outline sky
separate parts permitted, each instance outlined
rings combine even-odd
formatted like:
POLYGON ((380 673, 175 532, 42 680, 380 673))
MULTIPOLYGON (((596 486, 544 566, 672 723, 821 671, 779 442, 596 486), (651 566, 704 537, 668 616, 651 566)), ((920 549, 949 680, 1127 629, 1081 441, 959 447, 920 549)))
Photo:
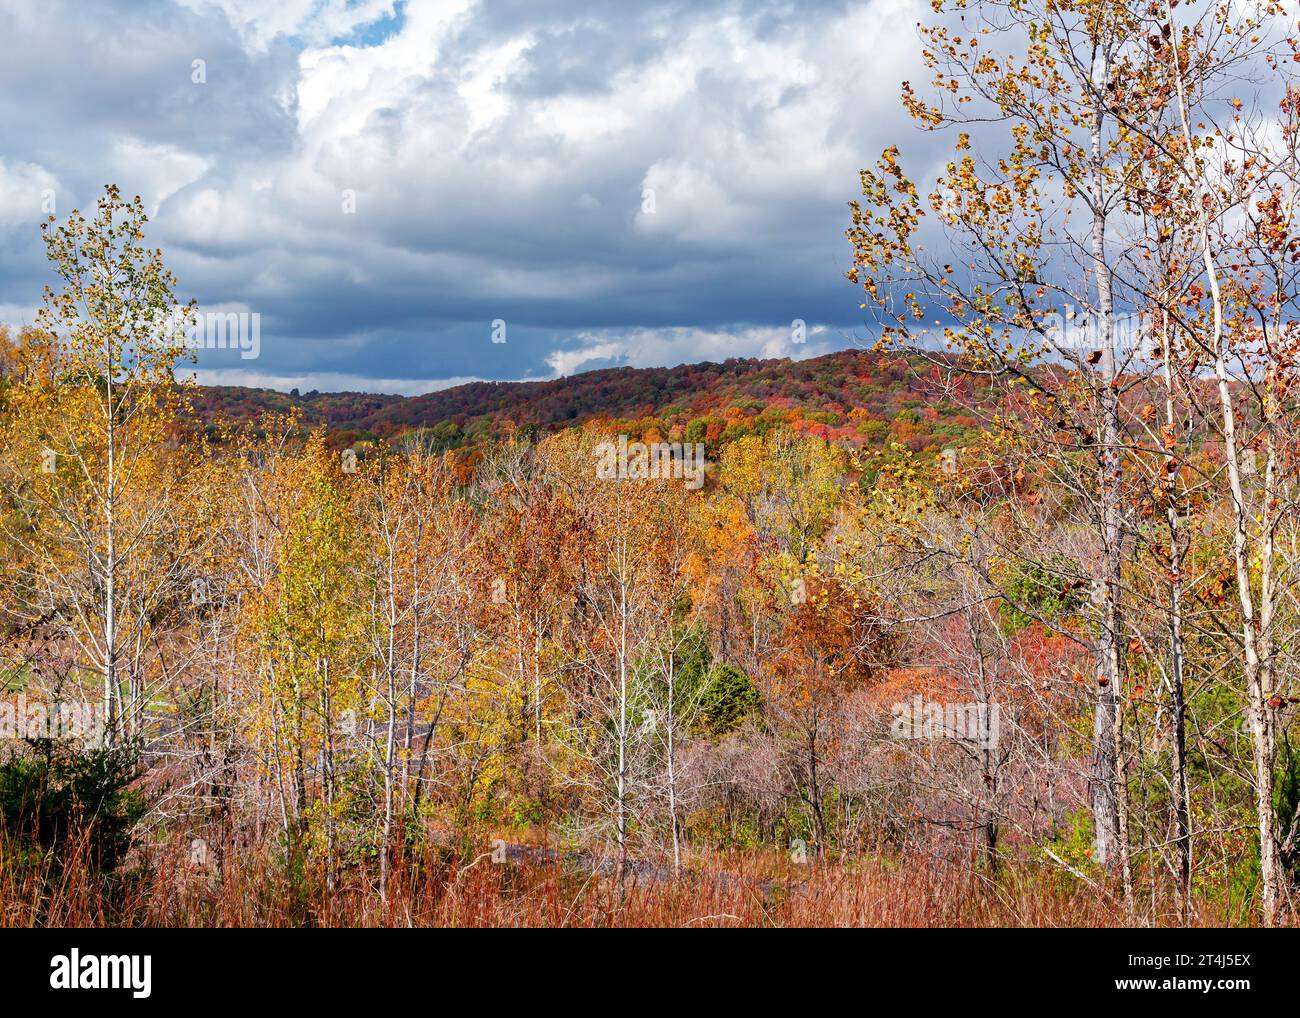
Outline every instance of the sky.
POLYGON ((203 350, 197 372, 200 382, 414 394, 474 379, 542 379, 610 366, 662 366, 733 357, 809 357, 862 343, 866 333, 859 292, 842 277, 850 262, 847 202, 859 194, 858 171, 892 143, 914 153, 927 147, 898 104, 899 83, 923 77, 915 26, 930 8, 913 0, 767 2, 763 0, 581 3, 559 0, 0 0, 0 322, 30 323, 50 273, 37 227, 47 214, 90 208, 107 182, 142 197, 151 217, 147 235, 201 309, 259 315, 259 355, 203 350))

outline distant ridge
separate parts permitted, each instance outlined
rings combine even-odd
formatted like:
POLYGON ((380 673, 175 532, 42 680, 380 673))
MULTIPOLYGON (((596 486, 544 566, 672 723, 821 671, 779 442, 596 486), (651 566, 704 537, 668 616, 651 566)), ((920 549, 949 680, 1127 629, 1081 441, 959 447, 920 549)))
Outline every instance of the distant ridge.
POLYGON ((194 401, 201 421, 248 422, 267 412, 300 411, 308 425, 326 425, 340 440, 389 439, 420 431, 443 447, 452 448, 501 437, 514 428, 541 434, 603 418, 664 432, 692 429, 714 440, 783 423, 834 439, 870 444, 893 438, 919 450, 965 434, 979 425, 959 407, 940 398, 938 370, 918 358, 861 351, 841 351, 805 360, 744 358, 660 368, 611 367, 549 380, 517 382, 473 382, 413 397, 348 392, 288 394, 272 390, 229 386, 200 386, 194 401))

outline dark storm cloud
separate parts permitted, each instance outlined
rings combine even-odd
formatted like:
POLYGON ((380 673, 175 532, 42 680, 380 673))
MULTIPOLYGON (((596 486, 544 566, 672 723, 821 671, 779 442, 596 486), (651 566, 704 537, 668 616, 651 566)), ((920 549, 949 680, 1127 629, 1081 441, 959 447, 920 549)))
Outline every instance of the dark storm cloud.
POLYGON ((0 37, 6 38, 5 59, 0 62, 0 122, 5 123, 5 155, 24 154, 38 162, 63 160, 79 147, 89 156, 123 137, 181 147, 196 153, 274 156, 287 150, 293 143, 293 119, 283 100, 291 97, 297 53, 283 40, 267 53, 249 54, 220 12, 195 13, 165 0, 140 0, 115 4, 41 0, 35 3, 0 6, 0 37), (192 80, 194 59, 206 61, 207 85, 198 88, 192 80))
POLYGON ((858 319, 858 297, 846 282, 845 204, 855 193, 858 173, 902 128, 896 84, 911 69, 899 43, 919 12, 910 0, 834 3, 695 2, 615 5, 505 0, 450 4, 219 0, 9 4, 0 13, 13 58, 0 66, 0 116, 7 127, 0 162, 0 308, 35 305, 44 276, 35 225, 44 188, 56 189, 61 215, 112 179, 157 209, 150 238, 162 244, 185 289, 205 304, 261 313, 264 351, 255 363, 205 355, 200 366, 284 378, 408 379, 411 389, 449 377, 536 377, 606 363, 662 363, 710 356, 803 355, 821 347, 787 348, 791 320, 820 324, 819 344, 841 345, 858 319), (509 342, 490 343, 491 322, 508 322, 509 342), (193 59, 206 60, 206 84, 191 83, 193 59))

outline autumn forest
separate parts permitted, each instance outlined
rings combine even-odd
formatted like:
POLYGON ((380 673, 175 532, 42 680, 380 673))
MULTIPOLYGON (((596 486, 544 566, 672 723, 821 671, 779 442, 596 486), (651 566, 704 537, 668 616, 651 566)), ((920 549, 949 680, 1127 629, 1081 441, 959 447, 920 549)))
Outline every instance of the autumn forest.
POLYGON ((0 921, 2 926, 1292 926, 1300 879, 1300 443, 1300 223, 1300 35, 1282 4, 1115 0, 934 2, 935 22, 920 31, 929 77, 900 84, 915 131, 884 151, 844 195, 845 280, 863 320, 853 348, 825 356, 607 370, 524 384, 479 382, 414 397, 197 386, 185 336, 165 325, 190 309, 129 183, 40 228, 50 274, 35 322, 0 327, 0 921))

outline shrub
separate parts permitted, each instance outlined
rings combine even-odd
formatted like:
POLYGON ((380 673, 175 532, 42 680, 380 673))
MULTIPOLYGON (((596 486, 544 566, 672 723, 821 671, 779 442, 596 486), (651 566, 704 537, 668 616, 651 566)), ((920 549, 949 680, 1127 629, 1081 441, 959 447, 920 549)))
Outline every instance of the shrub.
POLYGON ((131 785, 143 773, 137 754, 129 748, 81 748, 49 740, 35 740, 32 755, 15 756, 0 766, 0 821, 9 839, 27 851, 57 858, 72 836, 83 838, 93 864, 106 874, 117 868, 130 845, 132 830, 148 808, 145 796, 131 785))
POLYGON ((750 716, 757 713, 762 705, 760 695, 748 678, 735 668, 725 664, 713 669, 701 698, 701 718, 706 731, 715 736, 725 735, 735 730, 750 716))

